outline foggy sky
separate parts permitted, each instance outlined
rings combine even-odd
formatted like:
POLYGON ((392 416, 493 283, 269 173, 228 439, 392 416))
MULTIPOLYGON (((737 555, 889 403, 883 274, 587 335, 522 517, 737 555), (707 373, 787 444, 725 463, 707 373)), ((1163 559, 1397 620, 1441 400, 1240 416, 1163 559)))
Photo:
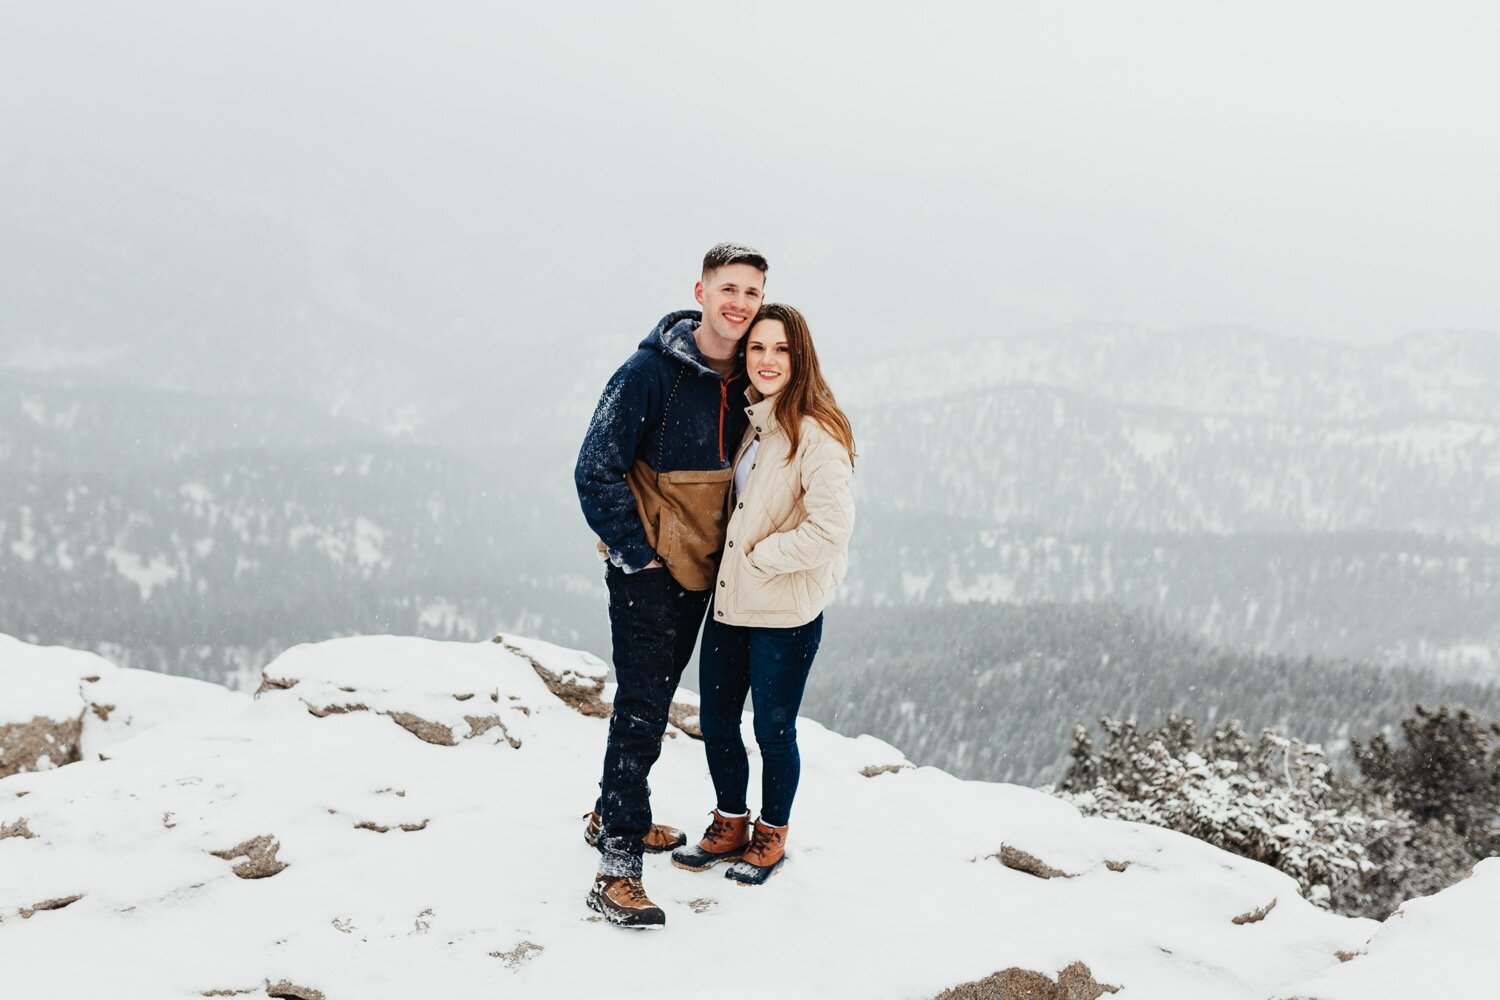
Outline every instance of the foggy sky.
MULTIPOLYGON (((1237 324, 1285 335, 1368 342, 1439 328, 1500 330, 1500 103, 1497 15, 1481 3, 1262 3, 709 4, 201 3, 66 4, 10 1, 0 7, 0 164, 76 165, 262 210, 339 246, 375 247, 414 270, 449 273, 494 321, 464 335, 513 346, 529 333, 643 332, 662 311, 688 305, 697 256, 721 238, 752 242, 771 256, 770 297, 802 305, 834 354, 1101 320, 1161 327, 1237 324)), ((82 185, 79 204, 107 196, 82 185)))

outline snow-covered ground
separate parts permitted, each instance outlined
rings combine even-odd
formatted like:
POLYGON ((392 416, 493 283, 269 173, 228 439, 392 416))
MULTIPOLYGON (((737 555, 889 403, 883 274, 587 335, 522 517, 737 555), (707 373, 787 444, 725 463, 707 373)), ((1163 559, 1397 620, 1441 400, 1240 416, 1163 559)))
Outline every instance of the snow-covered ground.
MULTIPOLYGON (((669 915, 664 931, 627 931, 604 924, 583 905, 596 857, 583 842, 581 815, 591 806, 605 737, 603 664, 588 655, 509 635, 501 641, 461 645, 398 637, 355 637, 292 649, 270 665, 255 700, 194 682, 148 683, 95 657, 0 640, 0 725, 74 710, 85 715, 82 761, 0 779, 0 944, 7 996, 113 1000, 259 995, 331 1000, 421 996, 636 997, 932 998, 950 987, 1016 969, 1068 982, 1055 996, 1206 1000, 1261 1000, 1300 982, 1292 997, 1482 996, 1468 984, 1497 982, 1497 959, 1475 946, 1464 963, 1447 960, 1449 920, 1493 927, 1500 882, 1494 868, 1382 925, 1323 913, 1299 897, 1291 878, 1166 830, 1081 817, 1069 805, 1027 788, 958 780, 932 768, 911 768, 892 747, 867 737, 850 738, 801 722, 804 770, 785 869, 764 887, 748 888, 648 856, 645 885, 669 915), (88 740, 104 686, 134 727, 88 740), (1424 991, 1414 992, 1386 967, 1420 969, 1424 991)), ((706 768, 687 705, 677 712, 652 780, 657 818, 698 833, 712 800, 706 768)), ((1013 997, 1043 981, 1014 970, 973 996, 1013 997)))
POLYGON ((1500 857, 1480 861, 1469 878, 1430 897, 1405 902, 1377 931, 1364 955, 1278 993, 1278 1000, 1362 1000, 1387 997, 1500 997, 1500 964, 1494 953, 1500 926, 1497 904, 1500 900, 1500 857))

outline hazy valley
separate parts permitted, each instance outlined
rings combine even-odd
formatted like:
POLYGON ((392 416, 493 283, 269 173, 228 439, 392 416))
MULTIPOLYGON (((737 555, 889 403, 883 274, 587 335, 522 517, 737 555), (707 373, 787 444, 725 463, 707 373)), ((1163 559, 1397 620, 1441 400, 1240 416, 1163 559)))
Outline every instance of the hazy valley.
MULTIPOLYGON (((1147 714, 1186 708, 1307 730, 1301 736, 1335 740, 1393 722, 1406 699, 1489 695, 1446 682, 1492 681, 1500 670, 1500 576, 1496 354, 1479 341, 1441 336, 1361 351, 1313 345, 1300 354, 1276 338, 1081 330, 928 349, 904 361, 873 360, 842 374, 859 436, 859 522, 848 585, 830 619, 854 622, 847 637, 832 627, 808 711, 836 724, 869 729, 958 772, 1038 780, 1055 771, 1068 723, 1125 707, 1147 714), (1105 670, 1085 697, 1020 671, 1014 641, 1076 627, 1072 605, 1090 622, 1123 620, 1173 638, 1130 668, 1105 670), (1270 691, 1303 704, 1348 662, 1390 666, 1351 690, 1355 715, 1277 715, 1270 691), (939 725, 931 716, 983 689, 987 705, 1012 704, 1014 715, 939 725), (956 644, 966 655, 936 676, 917 651, 956 644), (1182 693, 1228 657, 1209 702, 1182 693), (1259 676, 1266 661, 1306 680, 1267 690, 1259 676), (1310 365, 1355 374, 1318 380, 1310 365), (1139 702, 1140 672, 1158 681, 1139 702), (889 619, 909 622, 898 635, 880 626, 889 619)), ((568 474, 601 356, 539 406, 504 396, 413 396, 403 412, 428 415, 393 432, 327 402, 285 394, 211 394, 114 378, 108 365, 35 371, 12 359, 1 379, 0 631, 100 650, 125 663, 246 685, 262 663, 293 642, 376 630, 468 639, 517 628, 609 654, 598 572, 568 474), (487 405, 490 414, 453 438, 443 421, 487 405)), ((1062 656, 1074 677, 1089 673, 1074 651, 1062 656)))

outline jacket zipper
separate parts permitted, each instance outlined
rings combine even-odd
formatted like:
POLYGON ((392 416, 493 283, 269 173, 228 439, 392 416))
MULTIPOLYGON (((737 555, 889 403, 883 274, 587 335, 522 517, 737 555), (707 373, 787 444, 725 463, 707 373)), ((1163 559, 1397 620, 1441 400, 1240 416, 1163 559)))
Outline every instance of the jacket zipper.
POLYGON ((727 460, 724 449, 724 438, 723 440, 725 416, 727 412, 727 385, 737 379, 737 375, 720 381, 721 395, 721 405, 719 413, 718 440, 719 461, 723 463, 727 460))

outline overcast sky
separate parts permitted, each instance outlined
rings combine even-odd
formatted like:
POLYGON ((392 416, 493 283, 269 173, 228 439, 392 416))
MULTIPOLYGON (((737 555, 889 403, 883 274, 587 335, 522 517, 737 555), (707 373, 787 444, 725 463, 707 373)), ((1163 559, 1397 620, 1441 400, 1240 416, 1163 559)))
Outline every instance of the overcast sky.
POLYGON ((1101 320, 1165 327, 1237 324, 1281 334, 1369 342, 1427 329, 1500 329, 1500 27, 1495 6, 1477 2, 1119 3, 387 3, 7 2, 0 4, 0 157, 119 173, 276 212, 286 225, 323 229, 417 267, 458 273, 521 331, 552 315, 566 330, 643 332, 662 311, 688 305, 697 257, 721 238, 754 242, 772 258, 770 296, 802 305, 837 348, 887 347, 1101 320))

